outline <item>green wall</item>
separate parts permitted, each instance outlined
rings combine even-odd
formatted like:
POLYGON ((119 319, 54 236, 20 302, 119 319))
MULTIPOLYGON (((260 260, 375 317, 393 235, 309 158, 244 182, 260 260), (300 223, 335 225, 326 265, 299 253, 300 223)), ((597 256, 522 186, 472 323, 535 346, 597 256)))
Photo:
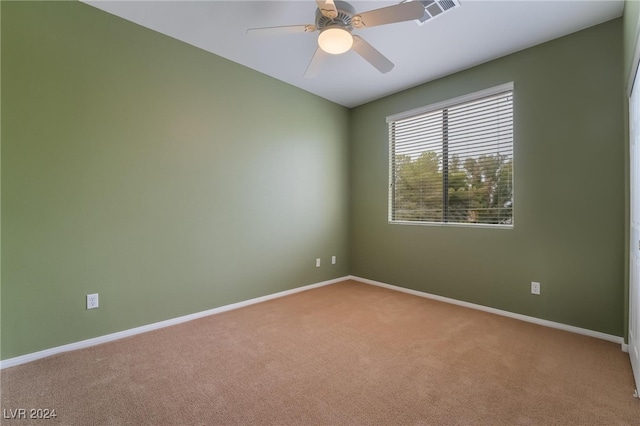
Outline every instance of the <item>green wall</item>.
POLYGON ((624 262, 624 201, 622 70, 622 19, 617 19, 385 98, 351 110, 351 271, 354 275, 409 288, 619 336, 623 336, 624 262), (400 225, 389 225, 387 219, 388 181, 388 142, 386 116, 498 85, 514 81, 515 173, 514 229, 400 225), (541 281, 542 294, 538 297, 530 294, 530 281, 541 281))
POLYGON ((3 2, 1 15, 2 57, 2 248, 1 359, 8 358, 342 276, 348 275, 348 111, 344 108, 236 64, 78 2, 3 2), (85 311, 85 294, 100 293, 100 309, 85 311), (330 265, 330 255, 338 256, 338 265, 330 265), (316 256, 324 260, 321 268, 315 268, 316 256))

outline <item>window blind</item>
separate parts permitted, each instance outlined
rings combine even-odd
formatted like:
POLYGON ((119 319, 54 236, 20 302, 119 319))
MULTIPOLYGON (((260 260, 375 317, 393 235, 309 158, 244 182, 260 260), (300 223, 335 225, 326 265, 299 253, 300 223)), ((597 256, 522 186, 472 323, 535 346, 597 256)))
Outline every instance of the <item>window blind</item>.
POLYGON ((503 86, 498 90, 487 92, 438 105, 435 109, 427 107, 415 112, 389 118, 390 162, 390 222, 471 224, 486 224, 504 226, 513 226, 513 90, 511 84, 506 90, 503 86))

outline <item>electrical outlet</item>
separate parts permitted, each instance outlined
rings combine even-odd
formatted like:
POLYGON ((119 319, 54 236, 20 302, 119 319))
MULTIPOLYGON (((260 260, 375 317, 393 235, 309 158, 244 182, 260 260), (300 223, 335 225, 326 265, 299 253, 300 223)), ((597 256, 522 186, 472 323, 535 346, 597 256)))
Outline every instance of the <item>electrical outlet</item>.
POLYGON ((336 256, 332 256, 331 258, 331 262, 332 264, 336 264, 336 256))
POLYGON ((538 282, 531 282, 531 293, 536 295, 540 295, 541 288, 541 284, 538 282))
POLYGON ((316 267, 320 267, 321 265, 321 258, 316 258, 316 267))
POLYGON ((86 310, 98 308, 99 306, 99 297, 97 293, 95 294, 88 294, 86 297, 86 310))

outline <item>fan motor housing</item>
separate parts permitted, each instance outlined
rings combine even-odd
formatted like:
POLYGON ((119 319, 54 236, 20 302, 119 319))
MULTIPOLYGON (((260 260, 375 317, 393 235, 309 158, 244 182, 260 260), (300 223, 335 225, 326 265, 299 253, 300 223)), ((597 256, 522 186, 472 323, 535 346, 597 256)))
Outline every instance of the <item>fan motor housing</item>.
POLYGON ((351 21, 355 11, 351 5, 345 2, 339 1, 334 1, 338 14, 336 18, 329 18, 323 15, 319 9, 316 12, 316 28, 321 31, 326 28, 338 26, 351 31, 353 28, 351 21))

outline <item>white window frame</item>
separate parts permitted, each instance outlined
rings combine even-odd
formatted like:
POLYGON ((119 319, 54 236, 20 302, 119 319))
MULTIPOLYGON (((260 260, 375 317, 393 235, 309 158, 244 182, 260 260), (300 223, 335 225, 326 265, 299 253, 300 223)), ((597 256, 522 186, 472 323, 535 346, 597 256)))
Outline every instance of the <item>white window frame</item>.
MULTIPOLYGON (((392 115, 386 117, 386 121, 390 127, 393 122, 444 109, 468 102, 491 96, 508 91, 514 92, 514 83, 510 82, 501 85, 468 94, 392 115)), ((515 212, 512 213, 511 223, 505 224, 470 223, 458 222, 438 222, 393 220, 393 181, 394 177, 393 162, 394 149, 390 133, 389 138, 389 169, 388 192, 388 224, 427 226, 470 227, 478 227, 502 229, 513 229, 515 222, 515 212)), ((515 167, 513 167, 512 174, 512 202, 515 207, 515 167)), ((512 149, 512 162, 514 162, 515 152, 515 135, 514 138, 514 145, 512 149)))

